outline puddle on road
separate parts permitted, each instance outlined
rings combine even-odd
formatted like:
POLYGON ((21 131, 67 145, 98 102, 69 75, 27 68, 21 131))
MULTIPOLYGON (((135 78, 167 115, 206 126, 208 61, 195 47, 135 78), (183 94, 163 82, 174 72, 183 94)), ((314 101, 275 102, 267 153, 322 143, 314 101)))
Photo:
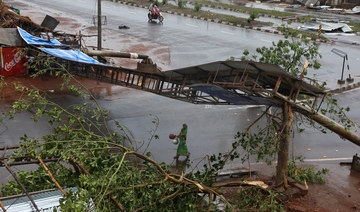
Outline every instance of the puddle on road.
POLYGON ((125 87, 108 84, 108 85, 99 86, 88 89, 91 91, 95 98, 100 99, 102 99, 110 101, 115 100, 121 98, 121 96, 125 95, 130 92, 131 89, 125 88, 125 87))

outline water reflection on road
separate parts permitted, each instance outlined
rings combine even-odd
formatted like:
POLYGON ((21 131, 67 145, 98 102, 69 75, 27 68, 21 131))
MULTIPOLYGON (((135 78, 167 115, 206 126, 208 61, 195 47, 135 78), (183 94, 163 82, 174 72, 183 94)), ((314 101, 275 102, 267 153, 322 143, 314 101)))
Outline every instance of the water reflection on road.
POLYGON ((153 158, 159 162, 170 163, 175 155, 177 146, 172 143, 168 137, 169 133, 178 134, 183 123, 188 124, 187 145, 191 153, 190 160, 201 160, 204 156, 226 151, 230 150, 236 133, 245 129, 251 121, 255 120, 264 108, 262 107, 233 106, 196 105, 171 99, 153 94, 134 90, 112 101, 100 100, 101 105, 106 109, 110 111, 110 114, 114 121, 110 121, 110 126, 115 130, 115 120, 125 125, 131 130, 134 137, 140 146, 142 142, 148 142, 151 136, 150 132, 155 126, 152 122, 155 116, 159 119, 159 125, 156 133, 160 138, 157 140, 153 140, 148 150, 153 153, 153 158))

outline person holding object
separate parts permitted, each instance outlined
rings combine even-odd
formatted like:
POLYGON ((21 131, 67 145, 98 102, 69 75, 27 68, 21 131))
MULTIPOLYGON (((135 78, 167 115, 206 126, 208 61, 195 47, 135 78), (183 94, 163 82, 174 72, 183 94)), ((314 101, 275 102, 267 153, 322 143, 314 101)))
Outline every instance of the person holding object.
POLYGON ((179 140, 179 144, 178 144, 176 156, 175 155, 174 159, 178 159, 180 155, 181 156, 186 156, 188 160, 190 154, 187 148, 186 141, 187 132, 188 128, 187 124, 183 124, 183 126, 177 138, 179 140))

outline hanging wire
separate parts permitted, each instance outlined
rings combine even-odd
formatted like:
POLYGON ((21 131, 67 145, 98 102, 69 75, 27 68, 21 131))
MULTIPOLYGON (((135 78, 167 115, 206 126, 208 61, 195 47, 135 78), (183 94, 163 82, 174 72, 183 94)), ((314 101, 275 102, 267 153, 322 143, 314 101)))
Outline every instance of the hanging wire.
POLYGON ((101 1, 99 0, 94 0, 94 3, 92 8, 93 8, 91 13, 92 17, 91 23, 95 25, 95 22, 94 17, 97 13, 97 8, 98 10, 97 5, 97 1, 101 1))

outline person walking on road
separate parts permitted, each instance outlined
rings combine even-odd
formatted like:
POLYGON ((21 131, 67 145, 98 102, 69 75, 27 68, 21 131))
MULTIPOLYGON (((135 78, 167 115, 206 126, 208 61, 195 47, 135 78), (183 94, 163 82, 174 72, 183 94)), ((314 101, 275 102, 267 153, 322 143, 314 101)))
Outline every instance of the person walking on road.
POLYGON ((177 135, 177 139, 179 139, 179 144, 178 144, 176 156, 175 155, 174 159, 178 159, 180 155, 181 156, 186 156, 188 160, 190 154, 187 147, 186 143, 186 139, 188 127, 187 124, 183 124, 183 126, 178 136, 177 135))

